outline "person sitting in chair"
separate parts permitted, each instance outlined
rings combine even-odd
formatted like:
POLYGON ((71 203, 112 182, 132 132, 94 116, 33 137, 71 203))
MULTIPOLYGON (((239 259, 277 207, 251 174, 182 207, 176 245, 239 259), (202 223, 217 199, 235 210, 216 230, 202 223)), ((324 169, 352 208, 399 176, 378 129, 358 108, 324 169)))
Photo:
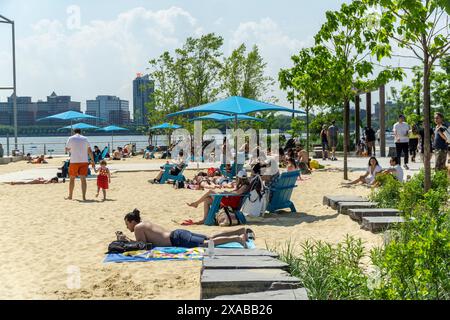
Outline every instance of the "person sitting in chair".
MULTIPOLYGON (((171 246, 188 248, 203 247, 207 246, 209 240, 212 240, 215 246, 222 244, 233 242, 237 242, 246 248, 248 239, 255 240, 255 234, 251 229, 245 228, 240 228, 233 231, 219 233, 209 236, 193 233, 187 230, 181 229, 170 231, 161 226, 149 221, 141 221, 140 212, 138 209, 134 209, 133 211, 125 215, 124 219, 126 227, 129 231, 135 234, 136 241, 140 241, 150 243, 155 247, 167 247, 171 246)), ((119 232, 118 240, 129 241, 134 241, 119 232)))
MULTIPOLYGON (((173 160, 172 162, 172 166, 169 171, 170 175, 177 176, 183 169, 186 164, 184 158, 184 154, 183 150, 180 150, 177 159, 173 160)), ((160 180, 165 171, 165 166, 160 166, 161 169, 156 178, 154 178, 153 182, 158 184, 160 180)), ((166 165, 167 165, 171 164, 167 160, 166 165)))
MULTIPOLYGON (((231 193, 237 195, 222 198, 221 206, 225 207, 229 206, 233 209, 239 209, 240 204, 242 199, 241 195, 248 193, 250 186, 250 184, 245 170, 240 170, 237 176, 236 187, 233 191, 229 192, 225 191, 220 194, 226 194, 231 193)), ((187 203, 187 205, 196 208, 203 202, 203 218, 197 222, 193 222, 193 224, 203 224, 207 217, 211 205, 214 199, 213 195, 218 193, 214 190, 210 190, 197 200, 191 203, 187 203)))

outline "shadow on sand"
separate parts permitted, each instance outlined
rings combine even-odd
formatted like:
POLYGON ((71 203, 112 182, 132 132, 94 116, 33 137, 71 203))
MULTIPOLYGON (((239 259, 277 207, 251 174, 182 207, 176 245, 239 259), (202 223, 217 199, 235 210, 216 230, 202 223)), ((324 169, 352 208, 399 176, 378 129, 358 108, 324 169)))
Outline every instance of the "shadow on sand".
POLYGON ((260 220, 253 220, 249 219, 248 224, 253 225, 261 225, 284 226, 286 227, 298 225, 302 223, 311 223, 319 221, 323 221, 336 218, 340 215, 337 213, 330 215, 324 215, 318 216, 300 212, 293 214, 289 212, 279 211, 279 213, 267 215, 260 220))

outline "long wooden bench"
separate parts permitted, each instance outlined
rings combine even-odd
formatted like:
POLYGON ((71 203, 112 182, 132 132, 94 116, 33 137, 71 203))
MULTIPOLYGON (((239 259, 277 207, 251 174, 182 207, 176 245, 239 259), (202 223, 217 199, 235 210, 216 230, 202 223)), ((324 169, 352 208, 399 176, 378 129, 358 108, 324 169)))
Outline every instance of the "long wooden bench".
POLYGON ((391 216, 398 216, 400 215, 400 211, 396 209, 388 208, 360 208, 356 209, 349 209, 348 212, 350 218, 356 221, 361 222, 363 217, 370 217, 391 216))
POLYGON ((203 269, 201 276, 201 299, 208 299, 223 295, 241 294, 259 292, 271 290, 292 289, 300 288, 300 283, 298 278, 292 276, 286 271, 279 269, 203 269))
POLYGON ((337 207, 338 213, 343 214, 348 214, 348 210, 352 209, 367 208, 374 208, 378 205, 376 203, 367 201, 360 201, 356 202, 338 202, 338 206, 337 207))
POLYGON ((305 288, 297 288, 299 289, 279 290, 267 291, 243 294, 229 295, 218 296, 210 300, 308 300, 307 292, 305 288))
POLYGON ((368 200, 360 196, 345 196, 341 195, 331 196, 328 195, 323 197, 323 204, 331 207, 331 208, 336 210, 339 202, 345 202, 343 201, 350 202, 365 202, 368 200))
POLYGON ((384 231, 385 230, 389 229, 390 226, 396 223, 401 223, 405 222, 404 218, 399 216, 385 216, 383 217, 363 217, 362 220, 362 224, 361 228, 374 232, 384 231))

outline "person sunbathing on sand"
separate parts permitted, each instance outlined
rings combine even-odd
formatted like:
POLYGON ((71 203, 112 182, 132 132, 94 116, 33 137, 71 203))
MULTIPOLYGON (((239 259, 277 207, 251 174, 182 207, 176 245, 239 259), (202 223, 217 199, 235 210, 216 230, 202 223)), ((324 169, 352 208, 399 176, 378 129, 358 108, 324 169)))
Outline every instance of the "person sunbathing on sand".
POLYGON ((44 155, 42 155, 38 157, 29 161, 28 162, 28 163, 37 164, 46 164, 48 163, 45 159, 44 155))
MULTIPOLYGON (((236 196, 223 197, 221 205, 225 206, 229 206, 234 209, 238 209, 242 198, 240 195, 247 193, 249 191, 250 185, 245 169, 238 172, 237 178, 236 187, 231 193, 238 195, 236 196)), ((196 208, 202 203, 204 204, 203 218, 199 221, 191 223, 193 224, 203 224, 208 214, 211 205, 213 201, 213 196, 217 192, 210 190, 197 200, 191 203, 187 203, 187 205, 196 208)), ((225 194, 230 193, 226 191, 221 194, 225 194)))
POLYGON ((46 180, 44 178, 40 177, 31 181, 23 181, 11 182, 8 184, 15 185, 19 185, 38 184, 46 184, 59 183, 59 181, 58 177, 54 177, 50 179, 46 180))
MULTIPOLYGON (((219 233, 209 236, 193 233, 187 230, 177 229, 173 231, 169 231, 164 228, 163 227, 151 222, 141 220, 139 209, 134 209, 133 211, 125 215, 124 219, 127 229, 135 234, 136 241, 142 241, 147 243, 151 243, 155 247, 159 246, 164 247, 170 246, 179 247, 190 248, 207 246, 209 240, 213 240, 215 246, 231 242, 238 242, 246 248, 247 247, 246 243, 248 239, 255 239, 254 233, 251 229, 243 228, 228 232, 219 233)), ((119 232, 117 240, 134 241, 119 232)))

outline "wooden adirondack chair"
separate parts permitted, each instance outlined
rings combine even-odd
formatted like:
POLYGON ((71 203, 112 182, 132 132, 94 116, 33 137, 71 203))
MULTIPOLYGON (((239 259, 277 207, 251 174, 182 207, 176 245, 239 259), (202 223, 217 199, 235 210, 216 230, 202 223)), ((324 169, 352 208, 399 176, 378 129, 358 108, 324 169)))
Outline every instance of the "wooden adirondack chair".
MULTIPOLYGON (((215 222, 215 217, 218 212, 220 208, 220 204, 223 197, 230 196, 240 196, 242 197, 241 201, 241 205, 246 197, 249 195, 247 194, 240 195, 236 194, 231 193, 227 194, 216 194, 212 195, 213 197, 213 201, 208 212, 208 216, 205 220, 204 224, 210 226, 215 225, 216 221, 215 222)), ((238 210, 236 213, 236 216, 242 224, 245 224, 246 222, 245 216, 238 210)))
POLYGON ((175 166, 174 164, 166 164, 165 166, 164 164, 165 170, 161 178, 159 183, 162 184, 166 183, 168 180, 179 181, 185 181, 186 179, 183 174, 184 170, 187 166, 186 164, 184 165, 178 175, 171 175, 169 170, 175 166))
MULTIPOLYGON (((234 162, 233 165, 231 167, 231 172, 227 172, 226 170, 226 166, 225 164, 221 164, 220 169, 220 173, 221 171, 222 175, 231 179, 232 179, 235 177, 236 173, 236 165, 234 162)), ((237 164, 237 172, 238 172, 244 168, 244 164, 237 164)))
POLYGON ((290 200, 293 190, 296 186, 296 182, 300 174, 299 170, 294 171, 286 172, 281 174, 277 181, 270 187, 270 198, 269 203, 266 210, 273 213, 281 209, 290 208, 291 212, 293 213, 297 212, 295 206, 291 200, 290 200))

